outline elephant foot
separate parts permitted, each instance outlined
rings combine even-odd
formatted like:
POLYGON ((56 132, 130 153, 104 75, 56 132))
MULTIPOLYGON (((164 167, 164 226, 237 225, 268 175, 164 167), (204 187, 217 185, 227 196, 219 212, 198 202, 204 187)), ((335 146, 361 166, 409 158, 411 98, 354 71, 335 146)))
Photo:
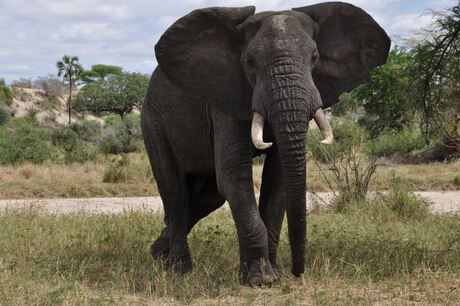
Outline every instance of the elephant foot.
POLYGON ((150 252, 154 259, 159 260, 164 260, 168 259, 169 253, 169 239, 167 236, 166 232, 166 228, 165 228, 157 239, 151 244, 150 248, 150 252))
POLYGON ((279 280, 278 273, 276 273, 269 262, 264 260, 258 260, 250 265, 249 269, 247 273, 243 274, 243 280, 244 284, 248 285, 251 287, 256 287, 264 285, 271 285, 279 280))
POLYGON ((185 255, 183 256, 179 256, 172 258, 169 259, 169 266, 173 272, 179 274, 183 274, 187 273, 191 271, 193 267, 192 261, 190 255, 185 255))

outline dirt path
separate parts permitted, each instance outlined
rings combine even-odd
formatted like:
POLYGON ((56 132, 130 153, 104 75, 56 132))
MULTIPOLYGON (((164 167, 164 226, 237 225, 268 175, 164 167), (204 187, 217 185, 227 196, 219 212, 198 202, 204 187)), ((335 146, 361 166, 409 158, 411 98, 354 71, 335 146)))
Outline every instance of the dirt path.
MULTIPOLYGON (((161 198, 159 197, 128 197, 124 198, 100 198, 60 199, 40 199, 36 200, 32 199, 16 200, 0 200, 0 211, 10 208, 28 208, 33 207, 45 210, 50 213, 66 214, 80 211, 84 211, 94 213, 119 213, 125 210, 139 210, 156 211, 161 212, 163 208, 161 198)), ((432 201, 431 208, 433 212, 444 213, 451 212, 460 213, 460 191, 431 191, 429 192, 418 192, 416 193, 432 201)), ((307 206, 311 206, 312 202, 327 203, 332 199, 332 193, 326 193, 310 194, 307 194, 307 206)))

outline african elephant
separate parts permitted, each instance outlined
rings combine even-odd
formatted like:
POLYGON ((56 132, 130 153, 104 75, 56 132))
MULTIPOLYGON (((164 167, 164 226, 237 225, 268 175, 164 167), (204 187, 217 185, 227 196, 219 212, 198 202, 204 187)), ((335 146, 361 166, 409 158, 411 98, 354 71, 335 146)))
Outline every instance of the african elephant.
POLYGON ((240 265, 244 282, 253 286, 277 280, 276 255, 282 222, 286 211, 292 262, 292 273, 297 276, 304 272, 306 245, 306 136, 309 120, 314 118, 326 136, 325 143, 332 141, 332 132, 322 110, 336 103, 340 94, 351 90, 360 84, 370 80, 370 69, 386 62, 390 46, 390 40, 384 30, 363 10, 350 4, 338 2, 329 2, 294 9, 289 11, 255 13, 255 7, 228 8, 218 7, 198 9, 179 19, 163 34, 155 47, 158 66, 153 73, 143 107, 141 121, 145 144, 165 210, 165 228, 151 246, 151 253, 156 258, 166 258, 174 271, 187 272, 192 268, 192 260, 186 236, 198 221, 228 201, 237 230, 240 252, 240 265), (266 154, 263 171, 259 206, 253 188, 252 159, 256 154, 266 154))

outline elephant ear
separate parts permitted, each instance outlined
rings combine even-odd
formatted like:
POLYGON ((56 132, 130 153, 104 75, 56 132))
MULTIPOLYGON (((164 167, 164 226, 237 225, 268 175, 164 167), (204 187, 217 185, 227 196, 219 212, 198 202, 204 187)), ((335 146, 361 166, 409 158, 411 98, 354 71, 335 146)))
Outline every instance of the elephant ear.
POLYGON ((305 13, 319 25, 319 32, 314 36, 320 56, 320 60, 315 67, 313 73, 314 82, 320 92, 324 109, 338 102, 338 98, 342 93, 351 91, 360 84, 371 80, 370 70, 385 63, 387 59, 391 41, 385 32, 370 15, 361 9, 348 3, 338 2, 327 2, 319 4, 292 9, 305 13))
POLYGON ((256 11, 254 6, 238 8, 228 8, 214 7, 196 10, 176 21, 162 36, 155 47, 156 57, 160 67, 168 79, 177 86, 194 95, 205 97, 218 108, 229 115, 248 120, 251 115, 251 88, 242 69, 240 62, 241 51, 240 46, 240 39, 233 29, 244 21, 256 11))

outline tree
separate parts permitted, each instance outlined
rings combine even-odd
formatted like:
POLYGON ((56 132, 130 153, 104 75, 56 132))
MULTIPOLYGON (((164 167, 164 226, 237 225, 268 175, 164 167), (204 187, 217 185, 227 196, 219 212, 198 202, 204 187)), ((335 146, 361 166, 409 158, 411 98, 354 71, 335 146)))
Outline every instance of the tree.
POLYGON ((121 67, 117 66, 107 65, 102 64, 92 65, 91 70, 87 70, 81 73, 81 79, 83 83, 88 84, 97 81, 102 81, 106 79, 108 77, 112 75, 121 75, 123 72, 121 67))
POLYGON ((341 98, 343 106, 339 103, 333 107, 333 113, 342 113, 345 111, 353 111, 362 106, 366 112, 359 122, 369 131, 372 136, 376 136, 386 129, 400 129, 413 119, 412 104, 412 100, 408 94, 409 77, 407 68, 410 66, 411 60, 410 54, 404 49, 400 47, 395 47, 390 53, 386 64, 377 68, 372 71, 372 82, 361 85, 349 94, 343 94, 341 98))
POLYGON ((426 38, 418 42, 412 51, 414 60, 411 71, 414 100, 419 101, 417 105, 422 115, 422 130, 427 143, 434 139, 439 139, 438 135, 442 135, 441 145, 444 149, 438 148, 439 156, 435 159, 442 159, 442 153, 446 156, 460 153, 460 3, 445 12, 438 13, 432 29, 425 31, 426 38))
POLYGON ((80 92, 75 97, 72 103, 75 109, 81 111, 90 111, 97 114, 104 112, 109 112, 117 114, 124 120, 124 117, 131 112, 137 107, 140 107, 146 94, 149 80, 147 76, 137 73, 132 73, 124 72, 120 74, 113 74, 104 79, 92 82, 82 88, 80 92))
POLYGON ((78 56, 72 56, 64 55, 61 60, 56 63, 56 66, 58 70, 58 76, 63 78, 64 83, 68 82, 69 94, 68 103, 69 125, 71 124, 72 102, 71 104, 72 98, 72 91, 76 86, 76 82, 79 78, 84 69, 78 62, 78 56))

